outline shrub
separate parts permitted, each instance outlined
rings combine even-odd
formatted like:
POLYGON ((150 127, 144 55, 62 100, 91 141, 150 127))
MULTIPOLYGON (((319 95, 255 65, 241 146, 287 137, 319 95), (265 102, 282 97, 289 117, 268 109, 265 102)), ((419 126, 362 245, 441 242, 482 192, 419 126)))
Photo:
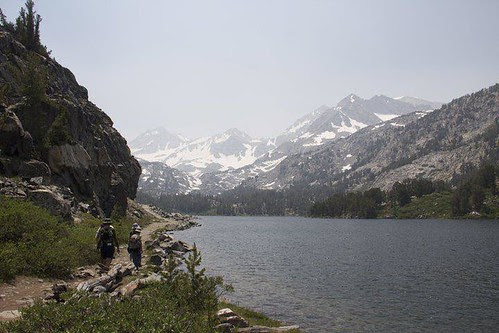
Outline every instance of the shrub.
POLYGON ((27 67, 21 77, 22 83, 22 87, 21 94, 27 97, 28 106, 37 109, 46 99, 46 92, 48 84, 48 79, 47 81, 48 74, 47 70, 41 62, 39 54, 29 53, 27 67))
POLYGON ((92 223, 76 226, 70 226, 51 215, 44 209, 36 206, 29 201, 0 197, 0 268, 0 280, 5 281, 11 279, 16 275, 21 274, 34 275, 44 277, 64 277, 68 275, 73 267, 79 265, 97 263, 98 257, 94 243, 95 227, 92 223))
POLYGON ((46 135, 45 140, 45 147, 49 148, 53 146, 63 145, 67 143, 72 143, 72 138, 69 132, 69 114, 67 110, 62 106, 59 113, 49 128, 46 135))
POLYGON ((215 313, 218 307, 219 289, 224 287, 221 278, 208 277, 204 276, 203 271, 196 271, 200 261, 200 254, 195 250, 187 261, 189 272, 177 271, 173 279, 168 279, 163 282, 153 284, 140 291, 138 298, 128 298, 120 302, 113 301, 106 295, 100 298, 73 296, 64 304, 53 303, 46 305, 37 302, 34 306, 22 310, 22 316, 20 320, 0 325, 0 332, 125 332, 214 332, 214 327, 216 323, 215 313), (196 294, 196 302, 192 304, 192 298, 196 294))

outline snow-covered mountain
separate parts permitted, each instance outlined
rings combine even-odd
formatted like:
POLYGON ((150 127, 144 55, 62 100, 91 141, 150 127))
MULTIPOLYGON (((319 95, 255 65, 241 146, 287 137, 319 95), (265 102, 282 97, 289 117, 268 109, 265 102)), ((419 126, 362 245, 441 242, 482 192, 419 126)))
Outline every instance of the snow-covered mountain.
MULTIPOLYGON (((204 193, 219 193, 233 188, 247 179, 265 175, 279 166, 281 162, 289 156, 318 149, 327 143, 338 139, 345 138, 361 129, 370 125, 375 125, 418 110, 423 111, 430 110, 430 107, 441 106, 441 104, 429 102, 419 99, 412 99, 410 103, 390 98, 382 95, 378 95, 366 100, 351 93, 339 102, 335 107, 322 106, 298 120, 275 139, 276 148, 263 155, 253 163, 242 168, 215 173, 207 173, 202 175, 200 189, 204 193)), ((273 188, 274 183, 270 180, 261 187, 273 188)))
MULTIPOLYGON (((254 139, 238 129, 230 129, 223 133, 212 136, 189 140, 181 136, 168 133, 165 129, 159 128, 145 133, 129 143, 133 153, 138 158, 151 162, 160 162, 178 170, 191 179, 182 184, 191 184, 189 189, 181 191, 170 186, 164 191, 172 191, 177 194, 192 190, 199 190, 206 193, 219 193, 237 186, 246 179, 270 172, 275 168, 288 156, 317 149, 326 143, 346 137, 367 126, 376 124, 411 112, 431 110, 442 104, 409 97, 391 98, 380 94, 366 100, 351 93, 334 107, 322 106, 299 119, 278 136, 270 139, 254 139)), ((144 173, 150 172, 150 165, 143 165, 144 173)), ((146 180, 153 184, 151 175, 146 180)))
POLYGON ((158 197, 165 193, 174 193, 185 194, 194 190, 198 190, 199 182, 196 178, 174 168, 172 168, 161 162, 149 162, 139 158, 138 160, 142 168, 142 173, 139 182, 138 191, 145 193, 154 197, 158 197))
POLYGON ((229 129, 223 133, 212 136, 189 140, 177 135, 170 134, 166 130, 161 128, 144 133, 129 143, 133 154, 139 158, 151 162, 161 162, 171 167, 189 174, 194 177, 198 177, 204 173, 225 171, 242 167, 253 163, 262 155, 275 148, 275 141, 266 139, 253 139, 245 133, 237 129, 229 129))
POLYGON ((184 145, 190 141, 186 138, 177 134, 172 134, 162 127, 158 127, 158 128, 148 131, 140 135, 132 141, 130 142, 130 146, 134 154, 138 156, 142 156, 144 160, 153 160, 159 156, 167 156, 176 149, 184 145))

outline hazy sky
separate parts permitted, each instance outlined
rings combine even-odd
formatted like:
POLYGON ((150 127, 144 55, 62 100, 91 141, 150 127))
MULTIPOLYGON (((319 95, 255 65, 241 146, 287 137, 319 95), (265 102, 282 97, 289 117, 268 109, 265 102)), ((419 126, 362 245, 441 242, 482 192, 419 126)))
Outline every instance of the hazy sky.
MULTIPOLYGON (((334 105, 342 98, 352 92, 362 97, 383 94, 393 97, 407 95, 445 102, 455 97, 478 90, 499 81, 499 0, 402 1, 253 0, 201 1, 77 0, 37 0, 36 7, 42 18, 42 40, 61 64, 71 69, 80 83, 89 89, 90 99, 112 117, 118 130, 130 140, 142 131, 159 126, 190 137, 204 136, 236 127, 253 136, 274 136, 298 118, 323 104, 334 105)), ((11 20, 16 16, 23 1, 0 0, 0 6, 11 20)))

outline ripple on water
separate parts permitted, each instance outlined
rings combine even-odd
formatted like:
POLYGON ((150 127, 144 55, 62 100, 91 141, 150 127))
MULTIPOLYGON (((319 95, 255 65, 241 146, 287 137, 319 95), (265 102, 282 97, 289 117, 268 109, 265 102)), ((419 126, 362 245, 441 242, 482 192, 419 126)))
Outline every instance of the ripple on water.
POLYGON ((499 241, 499 225, 498 221, 392 220, 344 220, 283 217, 202 217, 200 227, 176 233, 179 238, 196 243, 203 254, 203 262, 210 274, 222 275, 237 290, 228 297, 236 302, 280 319, 287 323, 300 325, 310 332, 353 331, 381 331, 385 332, 416 331, 460 332, 479 331, 494 331, 499 325, 499 241))

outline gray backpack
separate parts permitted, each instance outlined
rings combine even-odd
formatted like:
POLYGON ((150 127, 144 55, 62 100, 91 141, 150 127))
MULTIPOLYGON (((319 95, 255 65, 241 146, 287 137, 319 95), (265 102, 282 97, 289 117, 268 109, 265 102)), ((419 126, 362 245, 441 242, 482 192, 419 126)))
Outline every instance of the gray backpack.
POLYGON ((129 240, 128 247, 129 250, 137 250, 141 248, 141 236, 138 234, 133 234, 130 238, 129 240))

